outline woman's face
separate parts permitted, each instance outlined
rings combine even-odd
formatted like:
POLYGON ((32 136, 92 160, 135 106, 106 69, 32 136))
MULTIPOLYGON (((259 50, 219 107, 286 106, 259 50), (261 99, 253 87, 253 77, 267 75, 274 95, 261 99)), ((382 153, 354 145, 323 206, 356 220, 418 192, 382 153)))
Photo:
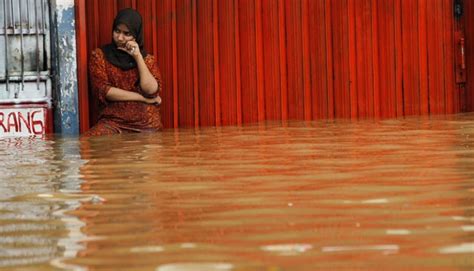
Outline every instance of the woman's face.
POLYGON ((115 44, 119 47, 124 47, 127 42, 129 41, 133 41, 135 39, 134 38, 128 27, 124 24, 120 24, 114 29, 113 34, 113 39, 115 44))

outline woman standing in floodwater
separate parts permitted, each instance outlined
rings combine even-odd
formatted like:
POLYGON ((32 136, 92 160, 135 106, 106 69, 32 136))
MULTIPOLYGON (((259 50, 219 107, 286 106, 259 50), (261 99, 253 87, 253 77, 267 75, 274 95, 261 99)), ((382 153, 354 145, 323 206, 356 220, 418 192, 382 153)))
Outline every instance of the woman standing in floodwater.
POLYGON ((132 9, 124 9, 119 12, 114 20, 112 29, 113 33, 112 43, 96 49, 92 52, 89 69, 93 94, 100 101, 101 109, 98 123, 85 133, 86 136, 114 134, 128 132, 134 132, 157 131, 162 129, 162 125, 160 111, 162 84, 160 72, 153 56, 149 54, 144 50, 142 18, 138 12, 132 9))

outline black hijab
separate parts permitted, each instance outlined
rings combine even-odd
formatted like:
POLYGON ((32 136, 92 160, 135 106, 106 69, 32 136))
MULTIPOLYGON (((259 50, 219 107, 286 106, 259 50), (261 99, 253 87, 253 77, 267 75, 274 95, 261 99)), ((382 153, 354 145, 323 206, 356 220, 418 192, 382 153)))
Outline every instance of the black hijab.
MULTIPOLYGON (((136 11, 132 9, 128 8, 120 11, 114 19, 112 31, 114 31, 118 25, 122 24, 126 25, 138 44, 142 55, 144 58, 147 54, 144 48, 142 18, 140 14, 136 11)), ((112 42, 102 47, 104 53, 107 60, 112 64, 124 70, 129 70, 137 67, 137 64, 133 57, 127 53, 118 49, 116 45, 112 38, 112 42)))

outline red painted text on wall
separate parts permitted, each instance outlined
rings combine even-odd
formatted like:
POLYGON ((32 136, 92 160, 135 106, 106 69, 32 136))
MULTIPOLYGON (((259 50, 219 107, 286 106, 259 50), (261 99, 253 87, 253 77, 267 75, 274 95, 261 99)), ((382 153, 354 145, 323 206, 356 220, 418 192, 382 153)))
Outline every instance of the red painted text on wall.
POLYGON ((0 136, 19 136, 36 135, 40 135, 45 133, 45 108, 0 108, 0 136))

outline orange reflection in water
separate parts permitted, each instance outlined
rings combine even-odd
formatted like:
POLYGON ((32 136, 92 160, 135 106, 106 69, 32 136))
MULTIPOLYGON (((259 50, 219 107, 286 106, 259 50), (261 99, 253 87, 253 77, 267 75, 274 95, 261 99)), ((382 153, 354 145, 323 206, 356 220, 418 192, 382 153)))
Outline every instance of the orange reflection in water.
POLYGON ((474 267, 473 216, 474 123, 471 115, 452 119, 413 119, 378 122, 296 123, 238 128, 233 127, 196 130, 165 131, 159 134, 124 135, 81 140, 81 159, 88 161, 79 169, 84 180, 81 188, 84 194, 97 196, 98 200, 85 202, 72 214, 85 223, 82 231, 88 238, 78 256, 66 262, 96 270, 102 269, 157 270, 426 270, 469 270, 474 267))

